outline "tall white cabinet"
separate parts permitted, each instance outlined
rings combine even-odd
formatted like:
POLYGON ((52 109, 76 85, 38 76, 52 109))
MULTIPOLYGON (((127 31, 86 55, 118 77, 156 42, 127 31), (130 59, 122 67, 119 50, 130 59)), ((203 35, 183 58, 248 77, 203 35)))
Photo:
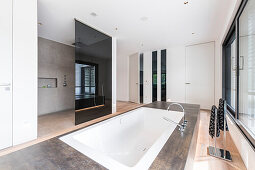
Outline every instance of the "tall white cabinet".
POLYGON ((136 53, 130 56, 129 57, 129 89, 129 101, 136 103, 139 103, 139 55, 140 54, 136 53))
POLYGON ((186 83, 185 81, 186 90, 185 88, 186 94, 186 103, 190 103, 199 104, 202 109, 210 109, 211 107, 214 103, 214 42, 209 42, 211 43, 206 43, 197 45, 187 46, 186 49, 186 83))
POLYGON ((12 146, 12 1, 10 0, 4 0, 1 2, 0 9, 0 20, 1 24, 0 29, 0 140, 0 149, 6 148, 7 147, 12 146))
POLYGON ((18 0, 2 0, 0 3, 0 75, 0 150, 8 147, 26 142, 37 138, 37 62, 37 1, 32 0, 28 0, 25 2, 18 0))

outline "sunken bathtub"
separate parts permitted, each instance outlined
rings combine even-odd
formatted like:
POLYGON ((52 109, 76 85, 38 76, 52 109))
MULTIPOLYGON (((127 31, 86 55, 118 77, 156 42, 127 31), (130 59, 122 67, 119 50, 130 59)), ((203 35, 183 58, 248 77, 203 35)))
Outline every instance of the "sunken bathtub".
POLYGON ((166 121, 165 118, 170 119, 175 122, 180 122, 183 116, 183 112, 172 111, 143 107, 136 109, 114 117, 88 127, 60 137, 61 140, 85 155, 107 168, 113 170, 138 169, 136 170, 148 169, 172 133, 176 127, 176 124, 166 121))

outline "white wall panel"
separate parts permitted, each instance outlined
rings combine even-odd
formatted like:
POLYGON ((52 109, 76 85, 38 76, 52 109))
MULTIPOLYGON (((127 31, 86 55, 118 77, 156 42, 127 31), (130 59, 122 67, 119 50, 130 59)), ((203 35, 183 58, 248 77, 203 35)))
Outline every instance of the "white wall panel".
POLYGON ((153 102, 152 101, 152 52, 144 52, 144 82, 143 80, 144 86, 144 93, 143 100, 145 104, 153 102))
POLYGON ((5 148, 8 147, 12 146, 12 0, 3 0, 2 2, 1 0, 0 11, 0 20, 1 24, 0 31, 0 150, 5 148))
POLYGON ((37 74, 38 70, 37 65, 37 11, 37 1, 31 0, 22 1, 18 0, 13 0, 13 143, 14 145, 29 141, 37 138, 37 74))
POLYGON ((119 56, 117 55, 117 89, 117 100, 120 101, 129 101, 129 57, 127 56, 119 56))
POLYGON ((202 109, 211 109, 211 107, 214 103, 214 52, 214 42, 209 42, 211 43, 206 43, 189 46, 186 47, 186 74, 185 72, 186 78, 186 103, 199 104, 202 109))
POLYGON ((139 103, 139 55, 140 54, 136 53, 129 56, 129 101, 136 103, 139 103))
POLYGON ((183 46, 175 46, 177 47, 172 47, 167 49, 167 99, 168 99, 175 102, 185 102, 185 47, 183 46))

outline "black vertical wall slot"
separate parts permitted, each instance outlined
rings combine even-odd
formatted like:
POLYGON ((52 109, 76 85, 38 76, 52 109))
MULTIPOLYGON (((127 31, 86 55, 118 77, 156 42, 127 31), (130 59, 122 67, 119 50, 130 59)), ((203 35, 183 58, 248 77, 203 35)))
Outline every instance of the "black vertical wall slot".
POLYGON ((140 103, 143 103, 143 55, 141 52, 140 57, 140 66, 139 70, 140 74, 140 103))
POLYGON ((152 54, 152 102, 157 101, 157 51, 153 51, 152 54))
POLYGON ((161 101, 166 101, 166 49, 162 50, 161 51, 161 101))

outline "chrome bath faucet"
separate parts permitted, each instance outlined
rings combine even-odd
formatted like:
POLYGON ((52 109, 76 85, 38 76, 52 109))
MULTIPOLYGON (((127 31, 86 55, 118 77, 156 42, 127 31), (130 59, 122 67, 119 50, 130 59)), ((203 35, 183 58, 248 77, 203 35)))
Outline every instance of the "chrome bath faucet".
POLYGON ((183 121, 182 125, 184 129, 185 128, 187 124, 187 120, 185 118, 185 110, 183 106, 179 103, 172 103, 168 106, 167 111, 169 111, 171 107, 171 106, 176 105, 180 106, 184 115, 183 121))

